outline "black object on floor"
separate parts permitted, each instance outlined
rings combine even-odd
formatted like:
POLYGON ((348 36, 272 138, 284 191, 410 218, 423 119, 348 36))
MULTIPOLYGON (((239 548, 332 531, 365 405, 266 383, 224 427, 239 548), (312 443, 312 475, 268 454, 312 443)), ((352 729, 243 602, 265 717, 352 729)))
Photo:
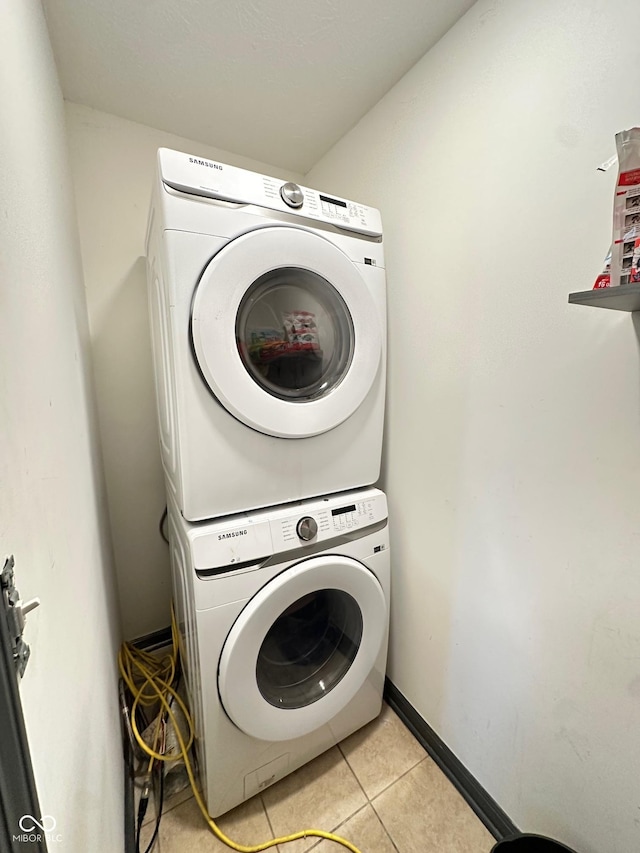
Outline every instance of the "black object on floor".
POLYGON ((491 853, 576 853, 572 849, 560 843, 549 838, 534 834, 519 834, 500 841, 493 847, 491 853))

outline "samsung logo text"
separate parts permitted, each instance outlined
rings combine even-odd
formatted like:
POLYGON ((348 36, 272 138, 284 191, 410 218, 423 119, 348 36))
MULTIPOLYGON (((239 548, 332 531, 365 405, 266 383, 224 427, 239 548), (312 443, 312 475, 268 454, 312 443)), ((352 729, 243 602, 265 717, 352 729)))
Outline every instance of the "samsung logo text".
POLYGON ((218 535, 218 541, 226 539, 235 538, 235 537, 247 535, 248 531, 245 529, 241 529, 243 530, 239 530, 223 533, 218 535))
POLYGON ((219 164, 208 161, 195 158, 189 156, 189 162, 193 164, 204 166, 215 169, 222 170, 223 167, 219 164))

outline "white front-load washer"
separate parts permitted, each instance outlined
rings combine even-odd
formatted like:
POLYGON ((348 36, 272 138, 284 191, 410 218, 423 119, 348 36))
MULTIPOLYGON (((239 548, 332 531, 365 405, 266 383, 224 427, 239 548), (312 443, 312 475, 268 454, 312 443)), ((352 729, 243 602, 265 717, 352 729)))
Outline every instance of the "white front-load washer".
POLYGON ((149 219, 147 249, 150 313, 162 459, 169 487, 186 520, 194 521, 373 484, 380 472, 385 387, 386 293, 380 217, 378 210, 241 169, 161 148, 149 219))
POLYGON ((376 489, 366 489, 196 524, 187 523, 169 495, 169 532, 174 602, 186 688, 194 719, 200 778, 210 815, 216 817, 259 792, 377 717, 381 709, 388 641, 390 558, 385 494, 376 489))

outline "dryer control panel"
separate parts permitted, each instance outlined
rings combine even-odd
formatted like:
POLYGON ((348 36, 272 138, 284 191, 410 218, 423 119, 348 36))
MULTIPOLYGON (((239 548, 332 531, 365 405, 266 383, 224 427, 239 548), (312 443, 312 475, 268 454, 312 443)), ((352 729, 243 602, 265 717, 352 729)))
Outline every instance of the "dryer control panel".
POLYGON ((192 541, 194 568, 199 571, 210 571, 220 566, 226 569, 248 567, 254 561, 261 561, 273 555, 340 538, 365 535, 369 527, 385 521, 388 515, 386 497, 379 489, 371 488, 348 492, 326 498, 301 501, 275 508, 230 516, 213 522, 189 525, 189 537, 192 541))
POLYGON ((165 185, 181 192, 242 204, 250 204, 326 222, 347 230, 378 238, 382 236, 381 216, 378 210, 349 200, 323 194, 313 189, 218 162, 201 158, 169 149, 158 149, 159 168, 162 181, 165 185))

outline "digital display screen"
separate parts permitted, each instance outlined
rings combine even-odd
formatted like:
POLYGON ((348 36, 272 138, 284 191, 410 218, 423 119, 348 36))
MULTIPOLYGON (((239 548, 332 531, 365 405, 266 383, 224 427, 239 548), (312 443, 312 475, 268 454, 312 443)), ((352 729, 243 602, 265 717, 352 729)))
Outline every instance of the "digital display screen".
POLYGON ((345 514, 351 512, 355 512, 357 506, 353 505, 343 507, 341 508, 332 510, 331 513, 334 517, 338 515, 345 514))
POLYGON ((320 195, 320 200, 327 203, 336 205, 347 209, 347 204, 346 202, 320 195))

